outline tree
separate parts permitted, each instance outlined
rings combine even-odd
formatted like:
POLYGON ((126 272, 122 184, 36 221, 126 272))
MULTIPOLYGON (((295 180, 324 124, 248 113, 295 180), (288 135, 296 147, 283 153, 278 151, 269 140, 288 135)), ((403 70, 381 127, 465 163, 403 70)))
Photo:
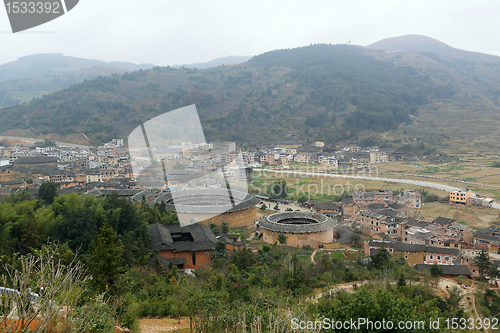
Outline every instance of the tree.
POLYGON ((287 184, 285 180, 282 180, 281 185, 281 193, 280 197, 282 198, 286 198, 288 195, 288 193, 287 184))
POLYGON ((227 222, 223 222, 220 231, 221 229, 221 234, 228 234, 229 232, 229 226, 227 222))
POLYGON ((0 310, 2 314, 16 312, 17 321, 8 321, 6 315, 0 316, 0 327, 9 332, 54 332, 56 325, 61 331, 70 332, 108 332, 114 330, 114 320, 111 308, 104 299, 102 294, 89 301, 85 302, 85 295, 91 276, 85 274, 85 269, 82 263, 76 261, 74 255, 69 264, 63 265, 60 259, 60 247, 50 244, 32 254, 17 258, 13 265, 3 265, 8 275, 2 275, 0 279, 2 285, 15 287, 18 292, 2 293, 0 304, 0 310), (40 294, 34 303, 35 291, 40 294), (66 310, 63 316, 60 312, 61 307, 66 310))
POLYGON ((375 254, 371 256, 372 261, 372 265, 376 268, 379 269, 387 265, 388 264, 391 257, 389 253, 385 247, 380 247, 375 254))
POLYGON ((477 268, 479 272, 480 276, 479 278, 481 281, 485 281, 485 278, 492 265, 488 254, 483 248, 477 257, 473 260, 473 262, 477 268))
POLYGON ((92 280, 92 284, 96 291, 100 292, 104 292, 108 291, 112 294, 116 294, 118 287, 116 284, 120 275, 123 271, 122 262, 123 247, 120 241, 116 241, 117 236, 114 230, 106 223, 101 229, 95 240, 91 246, 89 251, 88 264, 88 270, 95 276, 92 280))
POLYGON ((177 163, 174 164, 173 169, 176 170, 184 170, 185 168, 182 164, 177 162, 177 163))
POLYGON ((211 222, 209 226, 212 232, 213 232, 215 236, 219 236, 220 234, 220 229, 216 224, 212 223, 211 222))
POLYGON ((446 300, 446 302, 448 305, 450 309, 450 314, 456 315, 456 312, 460 310, 460 306, 459 304, 463 297, 463 295, 460 289, 455 285, 448 289, 448 296, 446 300))
POLYGON ((48 204, 52 204, 57 194, 56 191, 59 185, 51 182, 45 182, 40 185, 40 187, 38 193, 38 197, 42 200, 46 202, 48 204))
POLYGON ((285 245, 286 245, 287 241, 287 236, 285 234, 281 233, 278 236, 278 240, 280 244, 285 245))
POLYGON ((438 195, 434 194, 429 194, 429 192, 427 190, 423 189, 421 191, 422 202, 425 203, 434 202, 438 202, 440 201, 440 197, 438 195))
POLYGON ((499 271, 497 266, 493 264, 492 264, 488 270, 487 273, 490 278, 499 278, 500 276, 500 271, 499 271))
POLYGON ((358 234, 354 233, 351 236, 351 240, 354 244, 355 247, 360 247, 361 243, 361 238, 358 234))
POLYGON ((55 142, 50 140, 47 138, 45 138, 43 143, 42 146, 43 147, 55 147, 57 146, 55 142))
POLYGON ((228 259, 227 258, 227 247, 225 243, 221 241, 219 241, 216 243, 215 250, 213 256, 214 260, 216 258, 224 260, 228 259))
POLYGON ((305 203, 307 200, 308 199, 304 196, 302 196, 298 199, 298 203, 301 204, 305 203))
POLYGON ((430 270, 431 276, 436 277, 442 276, 443 272, 443 271, 442 267, 436 264, 435 264, 431 266, 430 270))
POLYGON ((398 280, 398 287, 402 287, 406 286, 406 280, 403 274, 404 273, 401 273, 398 280))
POLYGON ((262 204, 262 207, 261 205, 260 210, 265 211, 267 208, 266 204, 262 204))
POLYGON ((281 198, 285 198, 288 196, 287 189, 287 185, 285 180, 284 180, 280 182, 282 183, 276 182, 272 187, 271 197, 281 198))

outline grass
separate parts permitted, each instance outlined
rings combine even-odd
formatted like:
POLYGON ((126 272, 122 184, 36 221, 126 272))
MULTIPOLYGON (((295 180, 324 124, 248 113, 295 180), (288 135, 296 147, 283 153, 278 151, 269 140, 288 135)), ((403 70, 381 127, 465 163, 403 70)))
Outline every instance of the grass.
POLYGON ((339 259, 344 258, 344 256, 343 251, 333 251, 335 252, 331 252, 330 255, 334 258, 339 259))
POLYGON ((492 222, 498 218, 498 210, 491 208, 482 208, 470 206, 456 206, 448 204, 434 203, 425 203, 419 212, 419 216, 424 217, 428 222, 439 216, 459 220, 461 224, 470 226, 474 228, 484 228, 489 226, 492 222))

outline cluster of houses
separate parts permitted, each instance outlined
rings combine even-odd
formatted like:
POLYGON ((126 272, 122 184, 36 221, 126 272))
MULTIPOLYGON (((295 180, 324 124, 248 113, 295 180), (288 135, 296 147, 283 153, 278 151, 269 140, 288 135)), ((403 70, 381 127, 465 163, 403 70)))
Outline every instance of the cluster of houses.
POLYGON ((434 264, 445 266, 457 266, 452 268, 448 267, 443 268, 447 276, 467 276, 476 277, 480 275, 474 264, 474 258, 483 250, 487 252, 493 257, 500 253, 500 227, 492 226, 474 232, 473 228, 453 219, 438 217, 431 221, 426 221, 416 215, 417 211, 421 204, 420 191, 406 191, 396 196, 391 191, 381 190, 373 192, 367 192, 355 191, 352 199, 345 200, 353 207, 350 212, 356 228, 372 240, 364 242, 364 254, 373 255, 381 247, 385 247, 391 254, 401 256, 410 264, 421 270, 429 269, 434 264))
POLYGON ((113 142, 97 148, 87 147, 48 147, 42 148, 31 145, 21 144, 5 149, 0 157, 0 174, 1 178, 0 185, 6 191, 38 186, 44 182, 52 182, 60 184, 60 188, 79 186, 92 183, 102 183, 114 178, 130 178, 131 168, 126 149, 122 140, 114 140, 113 142))
POLYGON ((271 145, 267 147, 262 147, 255 155, 256 162, 276 166, 285 166, 292 162, 301 163, 314 163, 321 166, 336 168, 344 166, 363 167, 369 167, 371 163, 380 163, 392 161, 400 161, 405 159, 405 153, 395 151, 391 148, 384 149, 377 146, 369 147, 361 147, 355 144, 339 144, 335 146, 325 146, 322 142, 318 142, 313 146, 303 146, 298 143, 286 142, 276 145, 271 145))
MULTIPOLYGON (((60 189, 69 188, 87 188, 91 185, 98 188, 114 188, 118 189, 139 187, 132 180, 134 176, 128 148, 124 146, 122 139, 115 139, 99 147, 40 147, 35 144, 19 143, 7 148, 0 146, 0 188, 5 192, 17 191, 26 188, 35 188, 45 182, 51 182, 58 183, 60 189)), ((236 156, 242 156, 244 165, 254 164, 254 153, 236 152, 236 144, 232 142, 223 142, 194 146, 187 143, 171 159, 176 163, 181 164, 184 169, 191 173, 207 173, 225 167, 235 160, 236 156)), ((251 168, 236 168, 225 171, 225 176, 237 179, 251 179, 251 168)), ((154 187, 159 187, 156 182, 154 187)))
MULTIPOLYGON (((367 192, 356 189, 351 196, 337 203, 323 203, 308 201, 302 204, 315 212, 334 217, 339 216, 354 223, 354 227, 373 240, 364 242, 364 251, 368 256, 374 253, 381 247, 386 247, 391 254, 400 255, 420 270, 424 270, 434 264, 442 265, 450 275, 462 275, 477 276, 478 272, 473 264, 474 258, 483 249, 492 254, 500 254, 500 227, 492 226, 477 231, 455 220, 439 217, 429 222, 418 218, 418 211, 423 203, 420 190, 397 192, 382 190, 367 192)), ((52 182, 60 184, 58 194, 78 191, 97 196, 107 195, 114 192, 135 202, 145 200, 149 203, 159 192, 146 187, 140 188, 133 180, 133 172, 128 150, 119 138, 98 147, 38 147, 32 144, 17 144, 8 148, 0 147, 0 187, 3 192, 28 188, 35 191, 42 182, 52 182)), ((286 165, 291 162, 314 163, 334 168, 344 165, 366 167, 370 164, 404 159, 404 154, 376 147, 362 148, 353 144, 341 144, 335 147, 327 147, 318 142, 315 146, 305 147, 291 143, 261 149, 255 152, 237 151, 235 142, 225 142, 195 145, 187 143, 168 158, 194 173, 205 174, 231 164, 239 156, 247 166, 265 164, 274 165, 286 165)), ((157 225, 154 233, 155 243, 152 247, 161 251, 173 251, 168 260, 180 267, 195 268, 207 262, 207 253, 213 250, 215 239, 206 227, 192 227, 191 236, 177 230, 166 231, 163 227, 157 225), (193 250, 188 260, 173 253, 187 252, 182 250, 198 241, 209 247, 200 249, 204 254, 199 256, 193 250)), ((468 190, 450 192, 449 202, 463 205, 490 206, 493 200, 477 195, 468 190)), ((238 168, 224 171, 229 178, 252 179, 252 168, 238 168)), ((240 239, 225 234, 220 240, 224 241, 230 250, 237 250, 244 246, 240 239)), ((169 264, 162 259, 162 264, 169 264)))

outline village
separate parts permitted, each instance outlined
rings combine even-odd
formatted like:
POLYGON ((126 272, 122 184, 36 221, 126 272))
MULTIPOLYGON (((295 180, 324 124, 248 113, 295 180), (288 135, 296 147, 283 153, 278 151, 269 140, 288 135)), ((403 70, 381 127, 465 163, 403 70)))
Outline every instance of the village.
MULTIPOLYGON (((171 261, 181 269, 196 269, 208 264, 217 239, 208 226, 227 224, 228 228, 249 228, 254 238, 270 243, 280 242, 295 247, 309 247, 324 250, 361 248, 366 256, 374 255, 382 246, 391 254, 403 258, 418 271, 430 270, 433 264, 443 267, 443 275, 450 277, 464 276, 475 278, 480 276, 473 259, 485 250, 496 266, 500 267, 500 227, 493 225, 479 229, 468 226, 465 222, 443 217, 431 219, 420 216, 419 211, 424 204, 420 188, 395 192, 385 189, 366 191, 354 189, 350 195, 337 202, 321 202, 310 199, 305 201, 272 199, 262 195, 243 194, 235 206, 212 218, 196 212, 188 212, 191 221, 202 222, 188 228, 200 228, 207 239, 199 240, 192 238, 193 246, 189 255, 162 251, 157 256, 166 268, 171 261), (271 200, 276 203, 274 219, 261 212, 263 201, 271 208, 271 200), (294 205, 296 209, 278 208, 278 203, 294 205), (200 248, 193 243, 199 242, 206 244, 200 248), (329 226, 318 229, 322 222, 329 226)), ((162 201, 171 211, 176 211, 175 201, 168 193, 181 191, 191 200, 201 200, 198 194, 191 194, 192 189, 209 189, 222 191, 223 184, 191 181, 192 175, 199 176, 221 169, 226 177, 246 182, 253 180, 253 173, 263 166, 286 168, 290 164, 326 166, 331 171, 347 166, 362 170, 378 163, 405 160, 404 154, 375 147, 364 148, 350 144, 340 144, 332 150, 319 142, 305 147, 291 143, 265 146, 248 152, 238 148, 235 142, 225 142, 202 145, 183 144, 167 157, 174 167, 168 182, 153 182, 145 185, 134 182, 134 167, 122 139, 115 139, 99 147, 66 147, 60 146, 40 147, 35 144, 17 143, 7 147, 0 147, 0 184, 4 195, 26 190, 35 196, 41 184, 48 182, 58 184, 57 194, 82 193, 97 197, 115 193, 138 204, 144 201, 151 205, 162 201), (187 181, 178 175, 189 172, 187 181)), ((474 193, 470 190, 450 191, 445 204, 481 207, 490 207, 495 200, 474 193)), ((217 237, 232 251, 248 247, 258 250, 250 242, 235 235, 224 234, 217 237)), ((158 249, 169 244, 160 239, 151 248, 158 249)), ((214 196, 212 191, 205 199, 207 207, 212 204, 208 196, 214 196)), ((155 228, 179 228, 172 226, 156 226, 155 228)))

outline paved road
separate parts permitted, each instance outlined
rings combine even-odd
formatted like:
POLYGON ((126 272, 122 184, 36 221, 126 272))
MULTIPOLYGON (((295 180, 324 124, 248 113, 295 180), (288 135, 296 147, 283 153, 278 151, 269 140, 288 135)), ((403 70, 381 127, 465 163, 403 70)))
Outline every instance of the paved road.
MULTIPOLYGON (((322 173, 304 172, 298 171, 276 170, 272 170, 266 169, 262 171, 268 172, 286 174, 304 175, 308 176, 341 178, 380 181, 388 182, 401 183, 419 186, 435 188, 441 190, 449 192, 457 190, 462 190, 462 188, 455 187, 447 185, 422 181, 404 179, 390 178, 371 177, 350 175, 343 175, 322 173)), ((500 210, 500 204, 494 202, 491 207, 500 210)))

